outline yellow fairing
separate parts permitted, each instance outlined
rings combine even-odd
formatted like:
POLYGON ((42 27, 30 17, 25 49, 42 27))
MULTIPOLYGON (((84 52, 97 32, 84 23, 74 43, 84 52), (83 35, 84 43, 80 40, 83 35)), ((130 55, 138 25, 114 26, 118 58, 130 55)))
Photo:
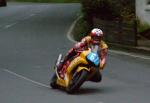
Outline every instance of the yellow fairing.
POLYGON ((90 71, 88 68, 84 67, 78 67, 77 72, 81 72, 79 71, 84 70, 90 71))
POLYGON ((86 56, 91 52, 91 49, 84 51, 80 54, 80 57, 86 60, 86 56))
POLYGON ((66 87, 66 83, 64 79, 58 78, 57 80, 57 84, 62 85, 60 86, 66 87))
MULTIPOLYGON (((87 60, 86 62, 86 56, 91 52, 90 48, 89 50, 85 51, 82 52, 79 57, 75 58, 71 63, 67 69, 67 73, 65 74, 65 78, 64 79, 58 78, 57 80, 57 84, 62 85, 60 86, 67 87, 68 86, 70 81, 72 78, 72 73, 71 73, 76 67, 77 66, 80 64, 88 64, 87 60)), ((80 71, 84 69, 89 71, 89 69, 85 67, 78 67, 77 71, 79 72, 80 71)))
POLYGON ((100 46, 101 49, 107 49, 108 48, 107 44, 103 41, 101 41, 100 46))
POLYGON ((90 50, 84 51, 82 52, 79 57, 75 58, 71 63, 67 69, 67 73, 70 74, 73 69, 75 69, 76 66, 82 63, 83 64, 88 64, 87 60, 86 62, 86 57, 90 52, 92 50, 88 49, 90 50))

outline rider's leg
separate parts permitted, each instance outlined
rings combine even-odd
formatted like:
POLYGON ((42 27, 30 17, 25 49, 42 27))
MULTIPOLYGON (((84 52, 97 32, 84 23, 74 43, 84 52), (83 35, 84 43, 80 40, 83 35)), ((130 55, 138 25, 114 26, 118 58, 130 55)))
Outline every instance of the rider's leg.
POLYGON ((72 49, 70 49, 68 53, 65 57, 63 61, 57 66, 58 70, 58 72, 61 78, 64 78, 64 74, 66 70, 65 71, 66 66, 65 68, 64 65, 71 57, 75 56, 76 52, 72 49))
POLYGON ((57 66, 58 70, 62 70, 61 69, 66 61, 75 55, 76 53, 74 49, 75 48, 71 48, 67 54, 64 58, 64 60, 57 66))

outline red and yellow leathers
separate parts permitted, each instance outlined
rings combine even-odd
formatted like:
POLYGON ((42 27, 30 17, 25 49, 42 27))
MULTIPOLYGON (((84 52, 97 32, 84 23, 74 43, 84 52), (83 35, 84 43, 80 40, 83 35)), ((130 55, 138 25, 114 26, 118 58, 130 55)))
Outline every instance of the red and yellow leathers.
MULTIPOLYGON (((76 51, 80 51, 84 50, 89 47, 96 44, 95 43, 92 39, 91 36, 87 36, 85 37, 79 42, 75 44, 73 48, 71 48, 65 57, 64 60, 58 67, 61 71, 63 71, 62 74, 64 74, 65 70, 61 70, 62 69, 64 69, 62 67, 64 63, 70 59, 71 58, 77 55, 78 52, 76 51)), ((107 44, 102 40, 100 40, 98 44, 95 45, 100 45, 99 46, 100 50, 100 60, 101 58, 100 62, 101 60, 100 65, 100 69, 102 70, 104 67, 106 63, 106 59, 108 48, 107 44)))

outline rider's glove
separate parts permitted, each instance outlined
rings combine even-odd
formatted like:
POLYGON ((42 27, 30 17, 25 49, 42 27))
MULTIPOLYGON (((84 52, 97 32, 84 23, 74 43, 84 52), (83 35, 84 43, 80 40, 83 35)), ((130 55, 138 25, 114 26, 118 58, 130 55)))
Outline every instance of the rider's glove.
POLYGON ((104 64, 100 63, 100 70, 103 70, 104 68, 104 64))
POLYGON ((105 59, 103 59, 102 61, 101 59, 100 66, 100 70, 103 70, 105 65, 105 59))

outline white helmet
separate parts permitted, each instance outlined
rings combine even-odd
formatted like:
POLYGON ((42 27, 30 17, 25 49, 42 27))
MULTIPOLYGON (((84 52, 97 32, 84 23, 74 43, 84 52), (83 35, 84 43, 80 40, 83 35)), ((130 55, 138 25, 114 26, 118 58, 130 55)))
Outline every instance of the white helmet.
POLYGON ((91 37, 95 36, 96 37, 103 37, 103 35, 104 35, 102 30, 97 28, 95 28, 91 31, 90 35, 91 37))
POLYGON ((101 39, 104 35, 102 30, 97 28, 95 28, 91 31, 90 35, 92 39, 93 44, 99 44, 101 40, 101 39))

